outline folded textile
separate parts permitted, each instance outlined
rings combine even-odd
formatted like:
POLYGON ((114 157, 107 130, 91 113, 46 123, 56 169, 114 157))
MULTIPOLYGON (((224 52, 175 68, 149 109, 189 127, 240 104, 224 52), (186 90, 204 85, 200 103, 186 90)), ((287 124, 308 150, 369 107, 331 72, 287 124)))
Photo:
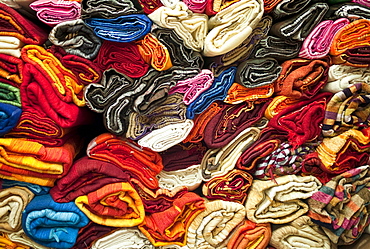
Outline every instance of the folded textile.
POLYGON ((275 94, 289 97, 302 98, 311 98, 314 96, 323 88, 327 81, 327 74, 330 66, 328 57, 318 60, 312 60, 302 59, 298 58, 285 61, 281 66, 282 70, 277 80, 274 82, 275 86, 275 94))
POLYGON ((345 52, 346 50, 360 46, 369 44, 370 37, 369 32, 370 20, 364 19, 359 19, 354 21, 347 25, 337 32, 334 37, 332 45, 331 45, 329 54, 335 56, 339 55, 345 52))
POLYGON ((21 40, 16 37, 12 36, 6 36, 2 35, 1 37, 0 35, 0 53, 6 55, 15 56, 13 57, 19 58, 21 55, 21 49, 24 45, 24 44, 21 40))
POLYGON ((327 137, 330 136, 334 136, 343 132, 349 129, 359 127, 367 127, 370 111, 369 104, 369 100, 368 96, 370 92, 370 86, 365 83, 357 83, 341 91, 336 93, 330 100, 327 105, 323 122, 322 131, 323 135, 327 137))
POLYGON ((81 16, 81 5, 78 1, 56 0, 36 0, 29 5, 32 10, 36 11, 38 19, 47 24, 51 26, 61 23, 65 21, 69 21, 79 19, 81 16))
POLYGON ((227 7, 236 2, 236 1, 233 0, 229 1, 220 1, 211 0, 207 1, 205 12, 208 16, 213 16, 219 12, 223 9, 227 8, 227 7))
POLYGON ((136 41, 136 43, 138 47, 140 53, 145 62, 149 64, 155 69, 159 71, 167 70, 173 66, 171 61, 171 57, 169 52, 166 46, 161 42, 155 36, 150 33, 148 33, 143 39, 136 41))
POLYGON ((318 157, 318 153, 315 151, 305 156, 304 160, 302 162, 302 166, 301 171, 302 171, 301 175, 304 176, 310 175, 314 176, 323 184, 324 184, 331 180, 337 174, 331 174, 325 171, 322 163, 320 158, 318 157))
POLYGON ((301 48, 302 44, 301 42, 293 41, 278 37, 273 36, 269 35, 267 37, 262 39, 254 48, 252 54, 254 58, 262 58, 269 57, 274 58, 279 61, 282 61, 295 58, 297 57, 301 48))
POLYGON ((297 0, 281 0, 283 1, 279 1, 279 2, 272 11, 271 13, 274 19, 280 19, 287 16, 290 16, 297 13, 301 12, 310 2, 311 1, 297 0))
POLYGON ((118 72, 126 75, 132 78, 138 78, 143 76, 148 72, 149 66, 144 60, 140 54, 138 46, 133 42, 127 42, 123 43, 110 41, 104 41, 100 49, 94 62, 102 71, 113 68, 118 72))
POLYGON ((260 129, 253 127, 248 127, 241 132, 231 141, 223 147, 215 149, 209 149, 204 156, 201 163, 202 167, 202 176, 204 181, 209 181, 213 178, 217 176, 221 176, 227 173, 232 170, 235 166, 237 161, 242 153, 249 147, 259 138, 260 134, 260 129))
MULTIPOLYGON (((6 112, 7 106, 12 106, 16 108, 20 108, 21 107, 21 103, 20 94, 19 88, 13 86, 5 83, 2 83, 0 79, 0 103, 4 105, 1 109, 6 112)), ((9 107, 9 111, 10 109, 12 107, 9 107)))
POLYGON ((90 158, 110 162, 123 169, 129 171, 142 181, 142 183, 149 188, 154 189, 158 187, 158 182, 155 176, 161 171, 163 167, 162 160, 159 154, 148 149, 139 147, 132 141, 121 139, 113 134, 105 133, 98 136, 91 141, 90 142, 87 148, 87 154, 90 158))
POLYGON ((32 17, 34 17, 34 12, 29 6, 29 4, 36 0, 0 0, 0 3, 2 3, 12 8, 17 10, 20 13, 25 16, 32 17))
POLYGON ((317 25, 315 27, 306 38, 303 43, 298 57, 304 58, 311 59, 318 59, 322 58, 328 54, 335 35, 338 31, 351 22, 345 18, 341 18, 334 21, 332 20, 326 20, 321 22, 317 25))
POLYGON ((89 123, 92 119, 92 114, 87 108, 83 108, 85 104, 83 93, 84 85, 80 84, 77 78, 72 71, 64 67, 60 61, 51 53, 39 46, 35 45, 27 45, 22 50, 22 59, 26 62, 23 73, 23 81, 20 88, 22 103, 22 109, 38 113, 42 116, 49 117, 57 123, 61 128, 68 128, 89 123))
POLYGON ((326 13, 325 18, 326 19, 335 19, 333 20, 340 18, 348 18, 353 20, 360 19, 369 19, 370 17, 370 6, 367 6, 353 1, 351 2, 347 2, 339 4, 331 5, 328 12, 326 13))
POLYGON ((0 36, 7 36, 14 37, 20 40, 24 44, 34 44, 41 45, 46 41, 48 37, 48 33, 44 29, 40 27, 36 24, 29 20, 24 17, 15 10, 0 2, 0 36))
POLYGON ((188 6, 189 10, 190 10, 195 13, 204 13, 208 2, 207 0, 184 0, 183 2, 188 6))
POLYGON ((148 16, 153 22, 163 28, 173 29, 177 34, 183 41, 185 46, 195 51, 199 52, 203 50, 204 40, 207 34, 208 30, 207 24, 208 16, 204 14, 193 13, 193 12, 189 10, 186 4, 182 2, 178 2, 173 8, 163 6, 157 9, 148 16))
POLYGON ((216 115, 212 117, 206 125, 204 131, 204 141, 208 148, 214 149, 226 146, 241 133, 247 128, 252 127, 262 119, 264 111, 268 104, 268 102, 264 102, 256 104, 249 102, 244 102, 240 104, 227 104, 220 102, 218 104, 221 108, 216 115))
POLYGON ((317 248, 328 249, 332 248, 330 240, 320 228, 319 226, 311 221, 310 217, 306 216, 302 216, 288 224, 282 226, 273 231, 270 243, 273 246, 278 249, 286 249, 299 246, 317 248))
POLYGON ((137 13, 138 10, 132 1, 128 0, 87 0, 81 2, 82 13, 81 16, 82 19, 93 18, 105 18, 109 19, 118 17, 124 15, 137 13))
POLYGON ((214 177, 209 181, 203 184, 202 189, 203 194, 208 200, 212 200, 216 199, 220 200, 236 202, 241 204, 245 204, 244 203, 247 197, 247 192, 252 183, 253 179, 251 175, 243 170, 233 169, 225 175, 214 177))
POLYGON ((270 29, 271 34, 285 39, 290 39, 294 40, 303 41, 309 35, 311 31, 323 18, 325 14, 329 8, 326 3, 315 3, 309 6, 308 6, 299 12, 295 15, 285 20, 276 23, 272 25, 271 30, 270 29))
POLYGON ((199 97, 188 106, 186 114, 187 118, 193 119, 196 114, 200 114, 206 109, 215 101, 220 100, 224 100, 227 94, 227 92, 230 87, 234 82, 235 75, 236 71, 236 67, 230 67, 230 68, 222 72, 218 77, 214 78, 213 84, 211 86, 208 90, 199 95, 199 97))
POLYGON ((182 39, 175 31, 171 29, 161 28, 155 28, 151 33, 168 49, 171 59, 173 66, 179 66, 197 68, 202 68, 204 63, 203 58, 200 53, 186 47, 182 39))
POLYGON ((341 249, 357 249, 366 248, 370 246, 370 235, 368 234, 363 234, 356 242, 350 245, 342 246, 341 245, 341 249))
MULTIPOLYGON (((161 0, 137 0, 137 1, 141 7, 144 13, 148 15, 149 14, 153 13, 156 10, 164 5, 161 0)), ((174 1, 173 1, 171 5, 172 6, 173 6, 178 3, 174 1), (173 3, 174 2, 176 3, 173 3)), ((170 1, 172 0, 168 0, 170 1)))
POLYGON ((178 187, 185 186, 187 187, 189 191, 193 191, 200 186, 203 180, 202 175, 201 164, 196 164, 198 165, 193 165, 184 169, 170 171, 166 171, 162 170, 156 177, 157 177, 160 188, 165 189, 172 190, 178 187))
POLYGON ((161 152, 168 149, 173 146, 183 141, 187 137, 194 125, 193 121, 187 118, 184 122, 169 124, 162 127, 151 132, 138 140, 138 144, 143 147, 145 147, 157 152, 161 152))
POLYGON ((308 215, 314 223, 320 225, 325 233, 334 244, 341 245, 348 245, 353 243, 360 237, 364 230, 369 224, 369 205, 370 194, 368 188, 370 184, 369 170, 369 166, 362 166, 343 173, 333 178, 316 192, 312 196, 308 201, 310 209, 308 215))
POLYGON ((192 223, 195 217, 205 209, 204 200, 195 193, 186 191, 181 191, 171 203, 171 204, 166 210, 155 212, 145 216, 144 222, 138 226, 140 230, 149 240, 154 246, 158 246, 174 244, 182 246, 186 245, 187 234, 190 229, 189 227, 192 223))
POLYGON ((328 73, 328 83, 324 86, 323 91, 327 91, 329 92, 336 93, 345 89, 351 86, 352 84, 365 82, 369 84, 370 82, 370 74, 368 73, 366 68, 360 68, 351 66, 341 65, 330 65, 328 73))
POLYGON ((272 83, 265 85, 257 87, 252 88, 246 87, 238 83, 234 83, 229 89, 226 97, 224 100, 225 103, 234 105, 241 104, 245 102, 256 102, 256 104, 260 103, 269 102, 271 101, 266 99, 270 97, 273 95, 274 91, 274 84, 272 83))
POLYGON ((93 247, 91 247, 93 243, 97 243, 98 245, 98 242, 94 242, 112 233, 114 233, 117 228, 100 225, 90 221, 88 224, 80 229, 77 237, 76 242, 72 249, 78 249, 86 247, 91 248, 93 247))
POLYGON ((22 247, 20 248, 18 246, 24 246, 25 247, 28 249, 30 248, 45 249, 50 249, 50 247, 47 247, 39 244, 34 241, 28 237, 25 233, 23 229, 21 229, 21 230, 17 232, 9 233, 8 236, 9 240, 19 245, 14 248, 17 249, 23 249, 22 247), (29 246, 27 247, 25 246, 29 246))
POLYGON ((365 46, 362 46, 351 48, 347 50, 342 54, 333 57, 333 63, 336 64, 343 64, 356 67, 369 67, 370 63, 370 55, 369 50, 370 46, 367 45, 363 45, 365 46))
POLYGON ((227 245, 227 249, 243 249, 248 248, 263 249, 267 247, 269 243, 271 236, 271 227, 269 223, 255 223, 250 221, 246 219, 239 227, 237 227, 235 232, 234 232, 227 245))
POLYGON ((3 232, 0 232, 0 242, 3 247, 3 248, 16 249, 30 249, 30 247, 19 243, 14 242, 10 240, 8 234, 3 232))
POLYGON ((11 187, 6 189, 2 189, 0 192, 0 210, 1 216, 0 227, 0 231, 10 233, 19 231, 21 228, 21 219, 22 213, 24 209, 32 199, 34 195, 31 191, 24 187, 11 187))
POLYGON ((17 124, 20 117, 22 113, 22 109, 18 107, 11 104, 3 103, 0 102, 0 136, 3 136, 11 131, 17 124))
MULTIPOLYGON (((22 82, 22 78, 23 78, 22 74, 24 65, 24 62, 20 59, 16 57, 9 55, 1 53, 0 54, 0 77, 8 80, 12 82, 12 84, 10 84, 15 87, 13 88, 18 88, 22 82)), ((20 97, 17 97, 19 100, 18 106, 20 107, 20 101, 20 97)), ((7 98, 11 98, 15 94, 9 94, 11 95, 7 98)), ((11 86, 7 87, 11 89, 11 86)), ((20 54, 19 52, 19 56, 20 58, 20 54)))
POLYGON ((282 224, 290 222, 305 214, 308 210, 308 205, 303 200, 312 196, 322 185, 320 181, 315 176, 306 176, 286 175, 277 178, 273 181, 254 180, 250 188, 245 205, 248 219, 256 223, 265 223, 269 222, 273 224, 282 224))
POLYGON ((261 19, 263 14, 263 0, 242 0, 234 3, 223 9, 214 16, 209 19, 208 26, 210 30, 206 37, 205 36, 203 55, 209 57, 224 54, 232 50, 237 47, 251 34, 253 29, 257 26, 261 19))
POLYGON ((26 188, 31 191, 34 195, 41 195, 48 194, 48 193, 50 189, 49 187, 41 186, 37 184, 35 184, 24 182, 9 180, 5 179, 1 179, 0 187, 1 189, 5 189, 15 187, 22 187, 26 188))
POLYGON ((216 200, 205 203, 205 210, 196 216, 190 225, 188 230, 187 245, 190 249, 201 248, 224 248, 227 244, 233 230, 236 227, 245 219, 245 208, 242 204, 220 200, 216 200))
POLYGON ((146 236, 142 234, 138 228, 132 227, 127 228, 122 228, 115 231, 107 235, 100 238, 93 242, 90 248, 93 249, 118 249, 122 248, 129 249, 155 249, 155 248, 146 237, 146 236))
POLYGON ((53 201, 50 195, 41 195, 36 197, 25 207, 22 217, 22 227, 27 236, 36 242, 44 246, 55 248, 69 248, 73 246, 76 241, 78 230, 82 227, 87 225, 89 221, 87 217, 81 212, 73 202, 65 203, 57 203, 53 201))
POLYGON ((176 83, 176 85, 169 90, 169 94, 172 94, 176 92, 184 94, 183 100, 186 105, 188 105, 192 102, 202 93, 208 89, 209 89, 213 82, 214 78, 213 74, 210 70, 204 69, 200 72, 200 73, 193 77, 185 80, 181 80, 176 83))
POLYGON ((271 119, 280 112, 286 108, 293 105, 301 100, 298 99, 293 97, 279 96, 275 96, 272 100, 269 105, 266 109, 264 114, 266 118, 270 120, 271 119))
POLYGON ((75 199, 76 206, 92 221, 101 225, 117 227, 132 227, 141 224, 144 220, 145 215, 144 206, 139 194, 129 182, 118 182, 114 183, 108 184, 94 191, 90 192, 85 195, 80 196, 75 199))
POLYGON ((332 96, 332 93, 320 93, 311 99, 307 100, 301 101, 295 104, 284 109, 273 117, 267 125, 281 131, 288 133, 288 141, 293 147, 295 149, 306 142, 311 141, 319 137, 322 131, 321 125, 324 119, 325 110, 329 104, 327 104, 332 96))
POLYGON ((269 13, 275 8, 277 4, 278 4, 283 0, 265 0, 263 1, 264 3, 264 11, 265 13, 269 13))
POLYGON ((370 7, 370 3, 368 1, 364 0, 352 0, 352 2, 360 4, 365 6, 370 7))
POLYGON ((80 56, 87 59, 94 59, 97 55, 99 51, 102 41, 95 34, 92 29, 85 24, 80 18, 75 20, 65 21, 56 25, 49 33, 49 41, 53 43, 54 45, 62 47, 68 53, 80 56))
POLYGON ((145 36, 148 32, 149 33, 152 25, 152 21, 144 14, 131 14, 117 17, 112 19, 96 18, 89 18, 84 20, 85 23, 94 30, 95 34, 102 39, 117 42, 129 42, 138 40, 145 36))

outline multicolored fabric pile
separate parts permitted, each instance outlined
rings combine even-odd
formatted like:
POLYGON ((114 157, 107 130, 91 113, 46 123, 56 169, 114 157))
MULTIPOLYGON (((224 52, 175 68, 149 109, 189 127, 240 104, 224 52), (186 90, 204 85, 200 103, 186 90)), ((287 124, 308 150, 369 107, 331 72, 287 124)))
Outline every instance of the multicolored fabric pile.
POLYGON ((232 0, 228 1, 194 0, 0 0, 0 247, 16 249, 88 248, 93 249, 232 249, 349 248, 368 248, 370 242, 370 2, 363 0, 232 0))

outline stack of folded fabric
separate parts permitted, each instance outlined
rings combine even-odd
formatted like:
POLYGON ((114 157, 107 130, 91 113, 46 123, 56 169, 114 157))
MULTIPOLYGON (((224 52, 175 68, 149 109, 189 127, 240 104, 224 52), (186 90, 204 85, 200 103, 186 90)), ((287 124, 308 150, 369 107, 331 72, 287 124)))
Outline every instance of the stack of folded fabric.
POLYGON ((70 248, 119 249, 238 249, 349 248, 367 248, 370 231, 370 44, 370 3, 364 0, 233 0, 227 1, 205 0, 0 0, 0 247, 32 249, 70 248))

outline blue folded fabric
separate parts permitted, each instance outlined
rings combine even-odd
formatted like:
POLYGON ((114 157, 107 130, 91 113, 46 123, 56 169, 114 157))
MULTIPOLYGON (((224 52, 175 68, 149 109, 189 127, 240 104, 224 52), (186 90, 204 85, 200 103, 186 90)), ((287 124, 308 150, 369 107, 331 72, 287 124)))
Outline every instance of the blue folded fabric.
POLYGON ((4 103, 0 103, 0 136, 4 135, 13 129, 17 124, 20 117, 22 113, 22 109, 16 106, 10 104, 4 103))
POLYGON ((35 184, 24 182, 9 180, 5 179, 1 179, 1 189, 4 189, 14 187, 16 186, 25 187, 27 188, 36 195, 43 195, 48 194, 48 193, 50 189, 49 187, 42 186, 35 184))
POLYGON ((38 243, 45 246, 55 248, 71 248, 75 244, 79 229, 85 226, 89 223, 89 220, 85 214, 76 206, 74 202, 60 203, 55 202, 49 194, 45 195, 40 195, 35 197, 26 207, 22 215, 22 227, 26 234, 28 236, 33 240, 38 243))
POLYGON ((189 119, 193 119, 196 114, 200 114, 210 106, 214 101, 219 100, 223 100, 226 98, 228 90, 234 82, 235 77, 237 69, 236 67, 230 67, 224 71, 217 77, 215 78, 213 83, 209 89, 200 95, 189 105, 187 109, 186 116, 189 119))
POLYGON ((138 40, 151 31, 152 21, 144 14, 131 14, 117 17, 113 19, 93 18, 85 19, 85 23, 92 28, 97 36, 103 39, 116 42, 129 42, 138 40))

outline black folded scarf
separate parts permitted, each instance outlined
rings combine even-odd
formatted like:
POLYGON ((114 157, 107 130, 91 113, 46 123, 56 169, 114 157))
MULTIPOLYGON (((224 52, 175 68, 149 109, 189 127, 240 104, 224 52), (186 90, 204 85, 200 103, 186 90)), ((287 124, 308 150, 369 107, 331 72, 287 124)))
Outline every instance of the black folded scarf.
POLYGON ((304 9, 310 2, 311 1, 303 0, 282 0, 277 4, 271 13, 274 19, 280 19, 286 16, 292 15, 297 13, 304 9))
POLYGON ((357 19, 370 19, 370 8, 360 4, 354 3, 341 3, 343 4, 338 4, 330 6, 329 10, 327 12, 324 17, 324 19, 330 19, 335 20, 340 18, 357 19))
POLYGON ((252 53, 254 58, 263 58, 270 57, 275 59, 279 61, 284 61, 290 59, 296 58, 298 55, 302 45, 302 42, 294 41, 282 38, 271 36, 267 36, 266 38, 261 40, 259 44, 255 48, 253 53, 252 53))
POLYGON ((81 4, 82 15, 81 16, 82 19, 93 18, 105 18, 109 19, 118 17, 124 15, 137 13, 140 9, 138 10, 132 1, 128 0, 84 0, 81 4))

